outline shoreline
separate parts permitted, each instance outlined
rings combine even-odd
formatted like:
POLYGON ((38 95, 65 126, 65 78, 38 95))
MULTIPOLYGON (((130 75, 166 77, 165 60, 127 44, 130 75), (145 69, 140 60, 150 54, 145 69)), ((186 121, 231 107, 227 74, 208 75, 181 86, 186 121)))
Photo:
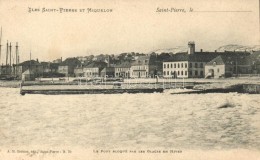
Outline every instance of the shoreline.
MULTIPOLYGON (((156 84, 156 79, 126 79, 121 83, 123 86, 128 85, 136 85, 137 87, 136 89, 140 88, 141 90, 143 85, 151 85, 151 87, 155 86, 155 88, 171 89, 182 88, 191 89, 191 91, 185 91, 180 94, 185 94, 208 93, 223 93, 234 92, 243 93, 260 94, 260 78, 231 78, 229 79, 173 79, 159 79, 156 84)), ((92 84, 90 83, 79 82, 71 81, 66 82, 58 81, 28 81, 23 84, 23 86, 39 86, 43 87, 52 86, 58 86, 62 89, 66 89, 70 85, 73 89, 73 86, 87 86, 92 84)), ((21 81, 16 80, 12 81, 6 81, 0 80, 0 87, 9 88, 20 88, 21 81)), ((102 86, 113 85, 113 82, 108 82, 104 83, 100 83, 95 86, 102 86)), ((179 93, 174 93, 177 94, 179 93)))

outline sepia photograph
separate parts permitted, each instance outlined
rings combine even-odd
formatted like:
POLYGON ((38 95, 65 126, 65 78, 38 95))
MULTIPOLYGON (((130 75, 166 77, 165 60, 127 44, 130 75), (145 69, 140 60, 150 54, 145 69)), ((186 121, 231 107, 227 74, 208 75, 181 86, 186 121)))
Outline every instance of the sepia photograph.
POLYGON ((171 160, 260 160, 260 0, 254 0, 141 0, 113 0, 109 1, 101 0, 53 0, 0 0, 0 160, 83 160, 88 159, 103 160, 171 160))

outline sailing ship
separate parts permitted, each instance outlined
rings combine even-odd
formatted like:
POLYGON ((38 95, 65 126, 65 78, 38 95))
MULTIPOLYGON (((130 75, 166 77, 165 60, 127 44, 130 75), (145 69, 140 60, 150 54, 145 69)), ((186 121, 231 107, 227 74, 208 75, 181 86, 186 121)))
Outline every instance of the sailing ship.
POLYGON ((7 39, 6 52, 6 61, 5 65, 3 65, 2 60, 2 28, 1 26, 0 41, 0 74, 0 80, 16 80, 18 77, 17 70, 17 64, 19 63, 18 52, 18 44, 16 41, 16 53, 15 58, 13 56, 15 55, 12 55, 12 46, 11 41, 9 45, 8 41, 7 39), (13 57, 13 61, 12 63, 12 59, 13 57), (16 61, 14 64, 15 59, 16 61), (9 59, 9 64, 8 62, 9 59))

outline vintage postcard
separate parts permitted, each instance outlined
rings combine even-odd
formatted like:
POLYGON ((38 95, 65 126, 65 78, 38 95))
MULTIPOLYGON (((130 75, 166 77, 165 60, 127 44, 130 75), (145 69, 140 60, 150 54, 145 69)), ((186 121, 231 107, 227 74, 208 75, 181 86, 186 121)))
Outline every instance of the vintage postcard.
POLYGON ((131 159, 154 160, 231 160, 260 159, 260 23, 259 0, 144 0, 140 1, 134 0, 87 0, 0 0, 0 160, 84 160, 89 159, 98 160, 131 159))

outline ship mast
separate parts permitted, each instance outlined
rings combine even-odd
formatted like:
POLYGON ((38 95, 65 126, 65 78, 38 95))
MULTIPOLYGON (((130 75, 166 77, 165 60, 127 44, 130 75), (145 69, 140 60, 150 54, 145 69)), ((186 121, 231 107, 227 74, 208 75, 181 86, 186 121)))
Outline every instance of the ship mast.
POLYGON ((17 75, 17 71, 18 59, 18 42, 16 42, 16 64, 15 71, 15 75, 17 75))
POLYGON ((7 68, 8 58, 8 42, 7 40, 7 44, 6 57, 6 66, 7 68))
POLYGON ((30 64, 29 69, 30 81, 31 79, 31 49, 30 51, 30 64))
POLYGON ((12 58, 12 55, 11 50, 12 46, 10 41, 10 47, 9 45, 10 51, 10 76, 12 72, 12 62, 11 64, 12 60, 11 62, 12 58))
POLYGON ((1 63, 1 50, 2 44, 1 46, 2 34, 2 26, 1 28, 1 32, 0 35, 1 33, 0 38, 0 65, 1 63))

